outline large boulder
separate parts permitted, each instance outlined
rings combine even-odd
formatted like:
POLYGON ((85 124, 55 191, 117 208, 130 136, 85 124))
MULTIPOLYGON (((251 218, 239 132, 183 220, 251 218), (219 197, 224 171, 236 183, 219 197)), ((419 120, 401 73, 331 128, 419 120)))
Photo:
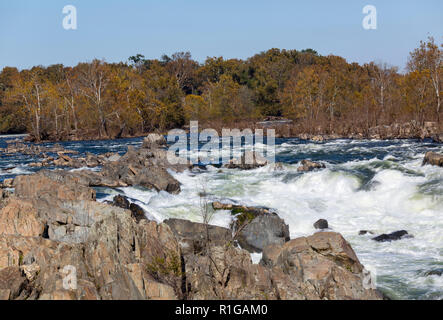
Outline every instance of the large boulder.
POLYGON ((250 252, 261 252, 267 245, 274 244, 282 244, 289 241, 289 227, 276 213, 270 213, 272 214, 259 215, 250 220, 240 232, 236 238, 238 241, 240 246, 250 252))
POLYGON ((297 238, 286 243, 282 246, 272 245, 265 248, 261 264, 272 269, 272 279, 281 299, 320 299, 337 300, 362 299, 377 300, 382 299, 382 295, 376 290, 371 288, 370 281, 366 278, 367 274, 350 245, 340 234, 331 232, 321 232, 308 237, 297 238))
POLYGON ((185 256, 192 254, 198 254, 202 253, 207 245, 212 246, 227 246, 232 240, 232 234, 230 230, 226 228, 210 225, 204 225, 206 224, 192 222, 188 220, 176 219, 168 219, 163 222, 169 226, 180 244, 182 251, 185 256))
MULTIPOLYGON (((185 168, 180 166, 170 167, 167 166, 166 152, 165 150, 157 150, 156 153, 160 153, 164 156, 155 157, 151 151, 143 149, 137 150, 130 146, 126 154, 115 161, 108 161, 103 164, 103 169, 99 172, 95 172, 88 170, 83 170, 72 172, 60 170, 53 171, 43 170, 39 172, 35 179, 41 192, 50 192, 53 183, 50 183, 46 189, 41 189, 38 185, 43 184, 49 179, 61 183, 72 185, 76 185, 80 186, 74 190, 81 193, 83 188, 94 187, 108 187, 112 188, 117 187, 140 186, 161 191, 165 191, 176 194, 180 192, 180 184, 166 169, 178 169, 182 170, 185 168)), ((19 192, 31 192, 33 187, 19 182, 14 184, 20 184, 25 190, 19 190, 19 192)), ((68 198, 75 198, 75 195, 69 195, 68 198)), ((64 190, 57 190, 57 192, 64 192, 64 190)), ((81 195, 82 199, 86 199, 81 195)))
POLYGON ((432 152, 427 152, 425 156, 423 161, 423 165, 427 165, 428 164, 443 167, 443 155, 432 152))
POLYGON ((289 240, 289 227, 277 214, 268 208, 260 207, 252 207, 230 204, 225 204, 218 202, 214 202, 212 206, 214 210, 231 210, 231 214, 235 217, 231 227, 233 233, 240 246, 250 252, 261 252, 266 245, 275 244, 282 244, 289 240))

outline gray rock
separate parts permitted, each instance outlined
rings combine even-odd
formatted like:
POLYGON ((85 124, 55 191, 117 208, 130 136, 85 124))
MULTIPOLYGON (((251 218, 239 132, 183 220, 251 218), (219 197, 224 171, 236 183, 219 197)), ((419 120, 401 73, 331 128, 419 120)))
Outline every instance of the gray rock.
POLYGON ((225 246, 232 241, 232 235, 229 229, 211 225, 205 225, 201 223, 197 223, 186 220, 178 219, 168 219, 163 222, 168 225, 178 240, 182 249, 182 253, 186 256, 190 254, 200 254, 204 249, 209 236, 210 246, 225 246))
POLYGON ((258 215, 248 222, 245 227, 241 230, 236 239, 238 240, 240 246, 244 249, 250 252, 262 252, 263 248, 272 244, 283 244, 289 240, 289 227, 276 213, 271 213, 267 214, 262 214, 258 215))
POLYGON ((329 228, 328 223, 328 221, 324 219, 320 219, 314 223, 314 224, 315 229, 327 229, 329 228))
POLYGON ((270 209, 265 207, 251 207, 240 205, 215 201, 211 204, 214 210, 230 210, 235 219, 231 225, 232 233, 236 235, 236 239, 241 247, 250 252, 261 252, 265 246, 272 244, 282 244, 289 240, 289 226, 285 224, 284 220, 280 218, 277 214, 270 209))

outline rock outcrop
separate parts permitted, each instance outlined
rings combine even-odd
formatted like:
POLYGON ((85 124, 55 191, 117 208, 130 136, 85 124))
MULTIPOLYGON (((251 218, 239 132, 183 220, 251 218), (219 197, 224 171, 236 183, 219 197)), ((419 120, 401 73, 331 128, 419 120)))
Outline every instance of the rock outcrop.
POLYGON ((382 295, 376 290, 365 286, 365 276, 364 269, 350 246, 340 234, 324 232, 309 237, 292 240, 282 245, 274 244, 265 248, 262 261, 257 265, 252 263, 248 252, 237 248, 216 246, 211 248, 207 255, 195 255, 190 257, 185 264, 187 285, 190 291, 188 295, 188 299, 260 299, 309 300, 361 299, 376 300, 382 299, 382 295))
MULTIPOLYGON (((167 170, 182 171, 190 167, 189 165, 179 164, 171 164, 168 159, 167 152, 164 148, 166 144, 166 140, 163 136, 156 134, 150 134, 144 140, 142 148, 136 149, 130 145, 126 154, 122 156, 116 153, 109 153, 98 155, 87 153, 85 157, 80 157, 74 158, 67 155, 67 154, 76 152, 57 147, 49 148, 39 147, 34 150, 28 151, 33 154, 37 154, 43 157, 43 161, 30 164, 30 166, 42 168, 50 166, 81 168, 88 167, 90 168, 101 167, 99 172, 88 170, 83 170, 67 173, 60 173, 60 175, 75 177, 83 181, 87 181, 87 184, 92 187, 116 187, 139 186, 175 194, 180 192, 180 184, 167 170), (56 159, 49 157, 45 154, 40 154, 42 150, 56 152, 58 156, 56 159)), ((20 148, 8 148, 9 151, 25 152, 27 146, 23 144, 20 148)))
POLYGON ((364 285, 365 274, 364 269, 348 242, 339 233, 327 232, 321 232, 309 237, 297 238, 286 243, 282 246, 272 245, 265 248, 261 264, 271 268, 272 281, 280 299, 326 299, 331 300, 342 299, 382 299, 382 295, 377 291, 364 285))
POLYGON ((167 225, 134 218, 131 211, 101 203, 95 202, 93 190, 70 179, 55 181, 49 176, 40 173, 29 176, 17 177, 15 182, 16 194, 0 212, 0 279, 3 272, 14 270, 15 278, 21 285, 0 283, 0 293, 4 298, 15 299, 174 299, 181 295, 181 252, 177 241, 167 225), (67 285, 66 278, 75 272, 75 282, 67 285))
POLYGON ((89 187, 87 178, 67 173, 43 171, 33 175, 17 177, 14 182, 16 192, 0 212, 0 299, 80 300, 143 299, 380 299, 377 290, 365 288, 363 280, 363 268, 351 247, 338 233, 322 232, 306 238, 300 238, 289 241, 289 232, 281 221, 277 223, 278 229, 273 227, 275 215, 266 208, 249 208, 249 211, 235 213, 246 220, 252 218, 243 230, 250 226, 255 227, 243 235, 247 244, 255 247, 263 246, 263 258, 260 264, 253 264, 249 252, 236 247, 235 233, 228 229, 171 218, 162 223, 140 219, 127 209, 128 199, 118 197, 113 203, 119 206, 95 202, 95 192, 89 187), (272 230, 279 229, 285 231, 278 238, 272 230), (249 232, 259 234, 256 239, 249 237, 249 232))

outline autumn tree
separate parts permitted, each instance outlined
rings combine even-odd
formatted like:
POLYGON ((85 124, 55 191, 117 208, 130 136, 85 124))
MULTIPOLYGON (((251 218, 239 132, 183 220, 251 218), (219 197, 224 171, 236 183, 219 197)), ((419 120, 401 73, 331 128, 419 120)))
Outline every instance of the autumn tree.
POLYGON ((409 54, 410 56, 407 67, 410 72, 418 72, 427 76, 433 89, 435 98, 435 109, 438 123, 440 121, 441 101, 443 74, 443 51, 435 42, 434 37, 429 37, 427 41, 421 41, 419 47, 409 54))
POLYGON ((108 111, 104 102, 103 96, 109 81, 108 77, 109 75, 109 71, 105 63, 102 61, 96 59, 89 63, 79 65, 80 76, 79 77, 81 93, 87 98, 98 115, 99 137, 109 137, 107 126, 108 120, 108 111))

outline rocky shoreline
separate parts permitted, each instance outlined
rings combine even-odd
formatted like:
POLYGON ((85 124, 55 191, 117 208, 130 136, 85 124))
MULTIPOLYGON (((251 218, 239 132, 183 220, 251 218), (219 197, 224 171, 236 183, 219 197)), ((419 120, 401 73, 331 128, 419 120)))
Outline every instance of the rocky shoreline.
MULTIPOLYGON (((301 132, 297 125, 290 120, 277 117, 273 117, 278 120, 266 119, 258 123, 252 122, 249 123, 249 128, 256 129, 263 129, 266 136, 266 129, 275 129, 277 138, 297 138, 304 140, 315 142, 320 142, 337 139, 348 139, 359 140, 370 139, 383 140, 406 139, 420 139, 418 140, 430 139, 436 143, 443 143, 443 133, 437 122, 429 121, 425 122, 421 125, 414 121, 403 123, 395 123, 391 125, 382 125, 371 127, 365 131, 361 130, 348 130, 343 133, 327 133, 320 130, 313 130, 316 132, 301 132)), ((71 137, 64 141, 112 140, 117 139, 142 137, 142 134, 105 138, 98 136, 71 137)), ((55 139, 46 139, 38 143, 51 142, 60 142, 63 140, 55 139)), ((35 142, 32 136, 28 135, 24 140, 26 142, 35 142)), ((189 133, 189 126, 184 126, 182 129, 189 133)), ((167 135, 167 132, 163 132, 162 135, 167 135)))
MULTIPOLYGON (((207 210, 229 210, 233 218, 230 229, 178 219, 168 219, 161 223, 147 220, 148 213, 124 197, 116 196, 112 202, 102 203, 96 201, 95 186, 110 187, 139 186, 175 194, 180 192, 180 184, 167 170, 182 171, 191 167, 184 165, 171 166, 167 161, 164 136, 149 135, 138 150, 130 146, 126 155, 110 154, 73 159, 68 156, 69 150, 38 150, 34 152, 56 152, 60 158, 51 161, 64 161, 62 166, 79 168, 101 166, 101 171, 81 170, 77 171, 53 170, 41 170, 37 173, 5 180, 0 186, 0 299, 11 300, 37 299, 45 300, 180 299, 186 300, 217 299, 276 299, 291 300, 320 299, 325 300, 360 299, 379 300, 385 298, 373 285, 367 272, 350 245, 340 234, 332 231, 326 220, 313 221, 315 228, 321 230, 310 236, 290 239, 288 225, 271 208, 251 207, 233 203, 212 202, 207 210), (250 256, 261 252, 262 258, 258 264, 253 263, 250 256), (75 272, 75 282, 71 277, 75 272)), ((409 235, 403 230, 391 234, 374 237, 373 241, 395 241, 409 235)), ((300 167, 300 172, 323 169, 324 165, 306 160, 300 167)), ((430 152, 425 158, 424 164, 441 165, 443 156, 430 152)), ((361 231, 362 236, 372 231, 361 231)))

